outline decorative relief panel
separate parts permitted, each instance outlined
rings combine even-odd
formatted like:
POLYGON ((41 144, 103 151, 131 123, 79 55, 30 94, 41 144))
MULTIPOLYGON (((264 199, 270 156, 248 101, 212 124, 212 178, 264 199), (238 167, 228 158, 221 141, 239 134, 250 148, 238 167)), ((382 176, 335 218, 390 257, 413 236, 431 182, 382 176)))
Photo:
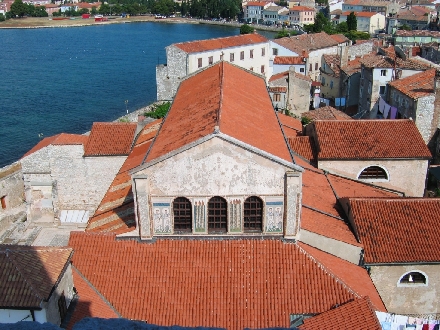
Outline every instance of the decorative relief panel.
POLYGON ((300 195, 298 192, 297 185, 292 184, 288 184, 287 187, 287 217, 286 231, 285 236, 295 236, 297 233, 297 225, 299 213, 299 207, 300 195))
POLYGON ((207 231, 206 218, 206 206, 207 202, 206 199, 193 199, 193 211, 194 227, 194 231, 197 233, 206 233, 207 231))
POLYGON ((152 215, 154 230, 154 234, 172 234, 172 229, 171 206, 170 199, 166 199, 152 198, 152 215))
POLYGON ((265 231, 269 233, 283 233, 283 221, 284 207, 283 196, 278 197, 266 197, 265 202, 265 215, 266 219, 265 224, 265 231))
POLYGON ((238 233, 242 232, 242 206, 243 208, 242 200, 237 198, 234 198, 229 200, 229 226, 228 231, 231 232, 238 233))

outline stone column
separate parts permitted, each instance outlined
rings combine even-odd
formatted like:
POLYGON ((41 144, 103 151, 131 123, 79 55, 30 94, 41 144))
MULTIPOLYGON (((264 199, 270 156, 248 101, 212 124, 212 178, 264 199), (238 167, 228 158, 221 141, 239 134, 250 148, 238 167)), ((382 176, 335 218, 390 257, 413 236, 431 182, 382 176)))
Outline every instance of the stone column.
POLYGON ((302 176, 300 172, 288 171, 285 176, 285 214, 284 237, 288 239, 298 239, 300 226, 301 197, 302 197, 301 191, 302 187, 302 176))
POLYGON ((135 211, 136 225, 138 229, 141 240, 145 240, 152 239, 151 220, 150 214, 149 195, 149 178, 146 176, 135 176, 132 178, 133 182, 133 190, 135 207, 135 211))

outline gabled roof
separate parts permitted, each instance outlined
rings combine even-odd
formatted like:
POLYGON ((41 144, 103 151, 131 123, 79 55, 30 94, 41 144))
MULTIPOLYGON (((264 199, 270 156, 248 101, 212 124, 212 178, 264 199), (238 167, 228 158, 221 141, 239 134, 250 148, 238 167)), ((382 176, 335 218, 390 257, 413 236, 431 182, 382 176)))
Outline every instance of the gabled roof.
POLYGON ((288 147, 283 135, 264 81, 262 77, 226 62, 220 62, 188 78, 181 83, 168 114, 145 159, 144 164, 161 157, 165 157, 172 152, 204 138, 209 138, 215 136, 229 137, 286 161, 292 162, 288 147), (242 93, 243 81, 246 81, 247 93, 242 93))
POLYGON ((96 231, 105 232, 110 231, 119 234, 133 230, 135 226, 134 201, 133 197, 131 177, 128 172, 141 164, 151 144, 152 139, 156 135, 162 121, 160 118, 146 125, 137 137, 135 145, 114 179, 94 214, 89 220, 88 225, 86 230, 91 231, 96 231))
POLYGON ((250 34, 243 34, 235 36, 212 39, 193 41, 173 44, 172 46, 174 46, 182 50, 187 53, 196 53, 214 50, 218 49, 222 49, 234 47, 238 47, 248 45, 266 43, 269 41, 265 37, 256 33, 252 33, 250 34))
POLYGON ((425 36, 424 37, 428 36, 438 38, 440 38, 440 31, 420 30, 414 30, 410 31, 404 30, 398 30, 395 32, 395 36, 402 37, 425 36))
POLYGON ((95 122, 92 127, 88 141, 85 147, 84 156, 105 156, 128 155, 131 149, 137 124, 135 123, 95 122))
POLYGON ((390 86, 396 89, 406 95, 414 99, 417 99, 421 97, 432 95, 434 94, 434 85, 435 69, 431 69, 424 72, 418 73, 401 79, 395 80, 389 83, 390 86))
POLYGON ((269 79, 269 83, 273 82, 277 80, 285 78, 284 79, 284 81, 287 82, 287 78, 288 78, 289 71, 282 71, 284 72, 277 73, 272 75, 269 79))
POLYGON ((281 113, 277 113, 278 118, 282 126, 283 130, 284 133, 286 137, 292 137, 300 135, 302 135, 303 126, 300 120, 296 118, 291 117, 281 113))
MULTIPOLYGON (((72 232, 69 243, 75 250, 73 264, 125 319, 147 320, 151 323, 161 325, 202 326, 221 327, 229 329, 289 327, 289 314, 309 314, 322 313, 337 304, 342 304, 363 296, 364 292, 379 297, 366 271, 360 267, 330 256, 322 257, 318 250, 270 239, 262 240, 245 239, 229 240, 181 240, 159 239, 149 245, 130 240, 117 241, 113 235, 72 232), (328 261, 335 263, 334 271, 330 271, 328 261), (127 273, 135 274, 134 280, 127 280, 127 273)), ((382 304, 378 309, 385 310, 382 304)))
POLYGON ((305 61, 303 56, 276 56, 273 63, 277 65, 306 65, 305 61))
POLYGON ((42 301, 47 301, 51 295, 53 289, 64 273, 65 268, 73 253, 72 248, 56 247, 40 247, 22 246, 0 245, 0 308, 5 309, 19 309, 23 308, 40 309, 42 301))
MULTIPOLYGON (((375 15, 379 13, 376 12, 355 12, 353 13, 357 16, 355 17, 363 17, 370 18, 375 15)), ((346 11, 341 14, 341 16, 349 16, 352 11, 346 11)))
POLYGON ((294 152, 302 157, 308 161, 312 163, 314 163, 316 158, 316 150, 315 145, 313 139, 313 137, 307 136, 297 136, 293 137, 289 137, 288 140, 290 146, 293 152, 294 152))
POLYGON ((289 8, 291 12, 292 11, 314 11, 314 8, 303 6, 294 6, 289 8))
POLYGON ((43 139, 23 156, 22 158, 26 157, 50 145, 86 145, 88 138, 88 136, 84 135, 70 134, 63 133, 48 137, 43 139))
POLYGON ((356 236, 364 246, 365 253, 364 258, 366 264, 395 263, 440 262, 440 250, 438 246, 438 237, 440 237, 440 227, 438 223, 440 216, 440 198, 432 198, 364 199, 358 198, 343 199, 342 203, 349 204, 352 219, 356 236))
POLYGON ((271 3, 270 1, 264 2, 266 1, 249 1, 251 2, 247 2, 246 6, 258 6, 263 7, 271 3))
POLYGON ((338 110, 335 108, 331 106, 325 106, 320 108, 306 112, 305 112, 300 115, 307 118, 311 120, 351 120, 352 118, 348 115, 343 112, 338 110))
MULTIPOLYGON (((339 55, 329 54, 323 54, 323 59, 325 63, 333 73, 333 74, 335 77, 339 77, 340 73, 340 61, 341 63, 340 57, 339 55)), ((327 69, 323 71, 327 71, 327 69)))
POLYGON ((368 297, 364 297, 345 304, 311 318, 305 319, 303 325, 298 327, 302 330, 319 330, 323 329, 330 330, 351 329, 366 330, 382 330, 382 327, 379 322, 375 312, 368 297))
POLYGON ((278 39, 273 40, 273 42, 290 50, 298 54, 302 54, 303 51, 307 51, 309 53, 314 50, 337 46, 341 43, 349 41, 346 37, 336 36, 338 37, 328 35, 324 31, 319 33, 309 34, 304 34, 297 36, 286 37, 278 39))
POLYGON ((318 151, 318 160, 333 159, 348 160, 361 159, 429 159, 432 157, 429 150, 421 136, 419 131, 412 120, 318 120, 311 123, 316 134, 315 141, 318 151))
POLYGON ((430 66, 418 60, 410 58, 406 60, 397 57, 396 60, 387 56, 380 55, 371 56, 365 57, 361 59, 361 63, 368 68, 379 69, 386 68, 391 69, 395 67, 397 68, 409 70, 416 70, 420 71, 429 70, 430 66))

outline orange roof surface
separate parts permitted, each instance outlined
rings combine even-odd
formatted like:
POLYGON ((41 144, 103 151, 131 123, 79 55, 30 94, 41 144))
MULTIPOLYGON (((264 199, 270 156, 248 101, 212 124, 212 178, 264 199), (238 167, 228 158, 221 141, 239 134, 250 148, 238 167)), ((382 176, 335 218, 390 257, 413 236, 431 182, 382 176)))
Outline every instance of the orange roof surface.
POLYGON ((212 39, 194 41, 172 44, 174 46, 179 48, 187 53, 196 53, 219 49, 222 49, 247 45, 266 43, 268 42, 268 39, 261 35, 254 33, 249 34, 243 34, 235 36, 212 39))
POLYGON ((130 240, 115 240, 114 235, 77 232, 72 232, 69 243, 75 250, 73 264, 125 319, 147 320, 150 324, 167 325, 224 327, 228 329, 289 327, 289 314, 308 313, 322 313, 337 304, 344 304, 367 293, 371 297, 378 296, 365 269, 331 256, 323 256, 318 250, 276 240, 183 240, 159 239, 149 245, 130 240), (327 265, 328 261, 334 263, 334 271, 329 270, 333 265, 327 265))
POLYGON ((316 154, 316 149, 314 144, 313 137, 307 136, 297 136, 295 137, 290 137, 288 138, 288 142, 290 146, 292 151, 299 155, 308 161, 312 163, 315 162, 316 154))
POLYGON ((81 145, 79 144, 86 145, 88 138, 88 136, 84 135, 70 134, 62 133, 49 137, 45 138, 42 140, 30 150, 21 158, 23 158, 29 155, 50 145, 81 145))
POLYGON ((301 121, 299 119, 291 117, 281 113, 277 113, 278 118, 280 122, 283 127, 283 129, 287 127, 290 128, 299 132, 302 132, 303 128, 301 121))
POLYGON ((273 64, 280 65, 303 65, 305 66, 306 64, 304 60, 304 57, 300 56, 276 56, 274 60, 273 64))
POLYGON ((114 179, 92 218, 89 219, 88 225, 86 230, 91 231, 100 231, 105 232, 110 231, 119 234, 133 230, 135 226, 134 201, 133 197, 131 177, 128 172, 141 164, 151 144, 152 140, 156 134, 161 124, 162 120, 158 119, 146 125, 138 136, 134 147, 127 158, 114 179))
POLYGON ((319 120, 311 123, 314 127, 316 134, 316 138, 315 142, 318 150, 318 161, 322 159, 385 159, 398 158, 421 159, 430 159, 431 155, 418 130, 413 121, 409 120, 331 120, 323 121, 319 120))
MULTIPOLYGON (((366 17, 370 18, 375 15, 379 13, 375 12, 354 12, 357 18, 358 17, 366 17)), ((341 16, 349 16, 352 11, 346 11, 341 14, 341 16)))
POLYGON ((319 33, 309 34, 303 34, 299 36, 295 36, 287 37, 282 38, 273 40, 273 42, 282 46, 298 54, 302 54, 303 50, 309 53, 314 50, 330 47, 336 46, 341 43, 349 41, 344 37, 339 35, 335 35, 331 36, 323 32, 319 33))
MULTIPOLYGON (((438 237, 440 237, 440 227, 438 223, 440 216, 440 198, 425 199, 419 198, 374 199, 349 198, 348 201, 352 218, 354 223, 354 229, 361 243, 363 243, 365 252, 364 259, 366 264, 385 263, 440 262, 440 250, 438 246, 438 237)), ((343 204, 348 200, 344 199, 343 204)))
POLYGON ((74 266, 72 268, 73 281, 79 297, 77 304, 67 327, 68 330, 72 329, 75 323, 86 317, 113 318, 118 318, 119 316, 103 297, 98 294, 95 288, 91 286, 83 276, 74 266))
POLYGON ((300 329, 305 330, 320 330, 324 329, 329 330, 352 329, 363 330, 382 330, 382 329, 375 312, 368 297, 363 297, 365 298, 355 300, 318 315, 311 318, 305 319, 303 325, 299 326, 300 329))
POLYGON ((64 268, 70 259, 73 252, 71 248, 59 247, 38 247, 24 246, 0 245, 0 308, 13 309, 41 308, 40 304, 44 301, 50 298, 53 289, 57 282, 64 273, 64 268))
POLYGON ((330 273, 334 274, 340 281, 356 293, 360 297, 369 297, 374 309, 378 311, 386 311, 385 306, 367 272, 364 268, 342 259, 322 251, 303 243, 299 242, 298 244, 300 248, 304 250, 315 258, 316 261, 324 265, 330 273))
POLYGON ((289 8, 291 12, 292 11, 313 11, 314 13, 314 8, 312 8, 304 6, 294 6, 289 8))
POLYGON ((331 106, 325 106, 314 110, 309 111, 301 114, 302 117, 305 117, 311 120, 348 120, 352 119, 351 117, 343 112, 338 110, 335 108, 331 106))
POLYGON ((389 83, 390 86, 398 90, 404 94, 414 99, 434 94, 434 78, 436 69, 431 69, 424 72, 418 73, 402 79, 395 80, 389 83))
POLYGON ((84 156, 89 156, 128 155, 131 149, 132 144, 137 124, 135 123, 95 122, 92 127, 88 141, 85 147, 84 156))
POLYGON ((269 82, 271 82, 281 79, 285 78, 287 83, 287 79, 288 77, 289 71, 284 71, 279 73, 274 74, 269 78, 269 82))
POLYGON ((226 62, 220 62, 181 82, 178 90, 168 114, 144 162, 148 162, 180 148, 201 138, 213 134, 216 129, 222 133, 261 150, 285 160, 293 162, 283 135, 263 78, 226 62), (243 81, 246 81, 246 93, 243 93, 243 81), (235 115, 240 112, 240 116, 235 115))

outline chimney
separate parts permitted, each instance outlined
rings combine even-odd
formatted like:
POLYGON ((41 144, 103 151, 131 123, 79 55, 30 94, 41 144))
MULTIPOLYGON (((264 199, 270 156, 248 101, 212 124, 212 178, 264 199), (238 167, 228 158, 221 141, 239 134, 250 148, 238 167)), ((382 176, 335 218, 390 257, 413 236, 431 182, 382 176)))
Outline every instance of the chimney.
POLYGON ((348 47, 344 46, 341 47, 340 62, 340 66, 341 68, 347 66, 348 62, 348 47))

